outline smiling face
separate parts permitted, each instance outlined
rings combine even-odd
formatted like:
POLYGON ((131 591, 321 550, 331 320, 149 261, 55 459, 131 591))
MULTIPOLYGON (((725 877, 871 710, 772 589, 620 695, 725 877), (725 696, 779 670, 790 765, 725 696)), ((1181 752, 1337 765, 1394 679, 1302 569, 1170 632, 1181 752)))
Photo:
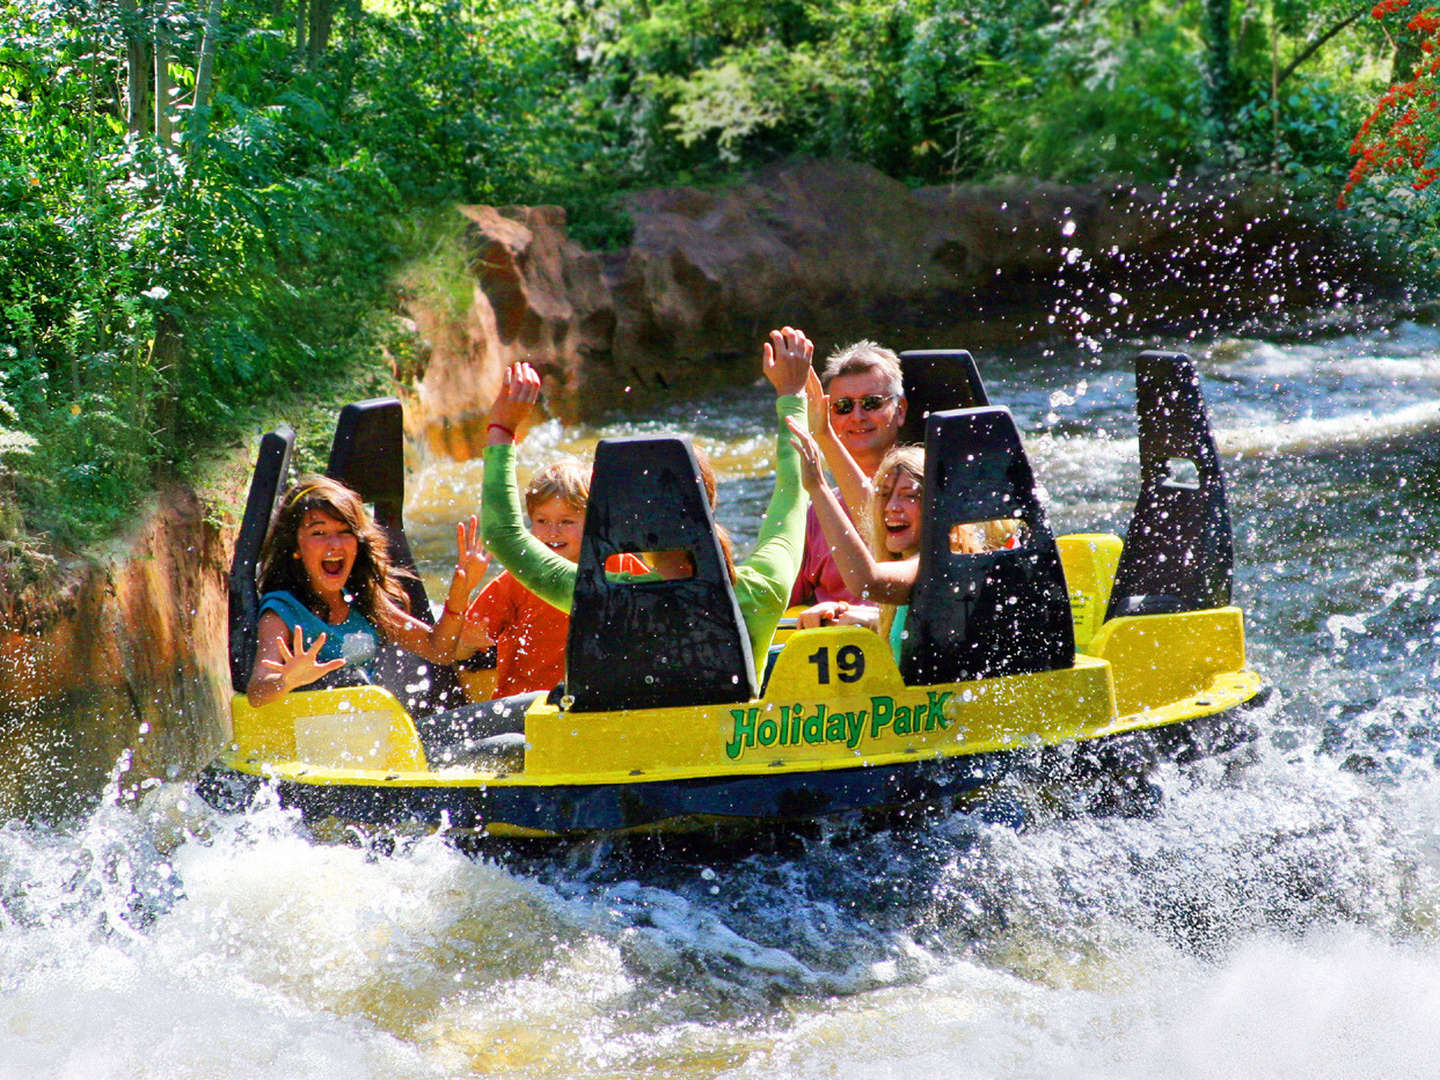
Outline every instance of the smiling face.
POLYGON ((825 388, 832 405, 830 419, 836 435, 862 468, 868 472, 873 470, 881 458, 894 444, 906 414, 906 403, 903 397, 893 396, 890 382, 882 371, 870 370, 835 376, 825 388), (841 399, 848 399, 852 406, 847 413, 836 412, 834 405, 841 399), (866 410, 862 403, 865 398, 882 399, 878 408, 866 410))
POLYGON ((348 524, 320 509, 309 509, 303 516, 297 538, 297 550, 311 587, 318 596, 326 599, 337 598, 342 595, 357 557, 358 541, 356 534, 348 524))
POLYGON ((530 532, 546 547, 573 563, 578 561, 583 533, 585 512, 572 503, 557 496, 539 501, 530 512, 530 532))
POLYGON ((888 553, 897 557, 909 557, 917 553, 919 548, 923 501, 923 485, 907 471, 897 468, 878 481, 876 493, 877 507, 884 530, 883 542, 888 553))

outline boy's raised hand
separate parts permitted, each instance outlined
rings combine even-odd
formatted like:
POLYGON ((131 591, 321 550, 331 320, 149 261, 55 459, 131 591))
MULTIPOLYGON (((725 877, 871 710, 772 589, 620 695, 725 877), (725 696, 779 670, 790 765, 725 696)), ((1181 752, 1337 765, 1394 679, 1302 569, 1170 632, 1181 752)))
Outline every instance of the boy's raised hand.
POLYGON ((801 394, 806 386, 815 347, 802 331, 787 326, 770 332, 768 341, 762 345, 763 371, 780 396, 801 394))
POLYGON ((521 426, 528 418, 540 395, 541 380, 533 365, 522 361, 511 365, 504 375, 500 391, 490 408, 486 436, 487 445, 500 445, 513 443, 521 426))

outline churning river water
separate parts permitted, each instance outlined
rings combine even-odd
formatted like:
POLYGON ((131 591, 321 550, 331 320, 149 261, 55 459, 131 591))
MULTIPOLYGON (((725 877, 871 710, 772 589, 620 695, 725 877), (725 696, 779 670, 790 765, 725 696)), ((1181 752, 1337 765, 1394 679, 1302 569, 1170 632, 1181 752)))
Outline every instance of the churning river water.
MULTIPOLYGON (((206 813, 180 783, 153 788, 141 809, 114 797, 77 827, 0 827, 0 1078, 706 1077, 1203 1078, 1440 1076, 1440 330, 1402 322, 1357 332, 1315 331, 1264 340, 1192 341, 1229 482, 1237 552, 1236 600, 1247 610, 1250 657, 1282 696, 1249 760, 1157 770, 1158 803, 1146 814, 1095 815, 1021 792, 989 814, 936 812, 880 829, 836 828, 726 851, 679 845, 633 849, 598 842, 537 851, 466 854, 434 836, 383 848, 316 840, 274 805, 235 818, 206 813)), ((1013 409, 1058 531, 1124 530, 1138 481, 1130 346, 1019 358, 980 357, 992 399, 1013 409)), ((721 518, 746 548, 768 495, 772 453, 769 392, 749 386, 633 419, 572 430, 545 424, 525 443, 525 462, 586 450, 603 434, 679 429, 695 433, 722 471, 721 518)), ((411 527, 430 574, 446 574, 455 515, 475 506, 481 465, 430 465, 412 482, 411 527)))

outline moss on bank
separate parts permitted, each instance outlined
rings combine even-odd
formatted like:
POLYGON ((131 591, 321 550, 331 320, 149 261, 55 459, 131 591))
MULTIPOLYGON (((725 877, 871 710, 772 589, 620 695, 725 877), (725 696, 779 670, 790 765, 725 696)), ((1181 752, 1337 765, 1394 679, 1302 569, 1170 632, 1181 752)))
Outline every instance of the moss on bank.
POLYGON ((223 531, 238 527, 258 438, 284 421, 297 430, 296 467, 303 470, 324 470, 336 412, 350 401, 396 394, 401 389, 381 350, 377 349, 345 369, 317 373, 313 382, 218 418, 210 439, 189 458, 155 474, 151 488, 138 496, 125 514, 117 514, 112 506, 89 508, 81 501, 70 511, 83 520, 87 512, 111 525, 102 531, 77 530, 87 539, 77 543, 74 527, 53 531, 36 530, 24 520, 11 491, 0 490, 0 630, 32 630, 49 622, 62 605, 73 581, 139 523, 152 508, 155 493, 176 484, 195 493, 207 520, 223 531))

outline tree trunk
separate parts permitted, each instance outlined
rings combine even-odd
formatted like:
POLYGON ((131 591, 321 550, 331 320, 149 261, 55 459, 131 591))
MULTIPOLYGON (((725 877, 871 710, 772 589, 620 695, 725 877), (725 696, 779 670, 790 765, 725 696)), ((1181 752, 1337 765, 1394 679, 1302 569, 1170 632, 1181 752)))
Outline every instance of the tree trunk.
POLYGON ((127 73, 126 128, 130 133, 143 136, 150 132, 152 116, 150 101, 151 72, 153 67, 152 43, 149 34, 149 20, 142 17, 135 0, 120 0, 120 7, 123 14, 123 34, 125 42, 127 73))
POLYGON ((307 0, 297 0, 295 28, 295 48, 298 55, 306 55, 308 35, 309 21, 307 0))
POLYGON ((168 0, 162 0, 155 11, 154 28, 154 133, 158 141, 168 145, 171 141, 173 132, 169 111, 171 84, 169 70, 169 51, 166 41, 165 17, 168 13, 168 0))
POLYGON ((1202 104, 1206 138, 1221 157, 1227 156, 1226 146, 1230 138, 1231 58, 1230 25, 1230 0, 1203 0, 1203 32, 1205 51, 1203 65, 1202 104))
POLYGON ((323 56, 327 47, 333 24, 334 0, 310 0, 309 11, 309 40, 307 56, 308 67, 314 68, 323 56))
POLYGON ((1410 31, 1404 25, 1409 19, 1398 19, 1394 27, 1395 53, 1393 58, 1391 76, 1391 86, 1408 82, 1414 78, 1416 66, 1421 62, 1425 55, 1421 48, 1421 36, 1410 31))
MULTIPOLYGON (((1346 28, 1369 12, 1369 7, 1355 12, 1331 26, 1323 33, 1308 44, 1306 48, 1299 52, 1279 74, 1276 84, 1282 84, 1303 64, 1333 38, 1346 28)), ((1416 52, 1418 57, 1418 46, 1416 52)))
POLYGON ((155 403, 154 416, 158 437, 167 444, 173 444, 178 421, 177 393, 182 381, 181 369, 185 359, 184 344, 180 330, 173 315, 163 311, 158 318, 150 348, 149 368, 159 373, 160 384, 152 399, 155 403))
POLYGON ((213 69, 223 0, 210 0, 205 20, 203 35, 196 66, 196 79, 192 109, 192 133, 197 136, 202 135, 207 125, 210 93, 213 76, 213 69))

